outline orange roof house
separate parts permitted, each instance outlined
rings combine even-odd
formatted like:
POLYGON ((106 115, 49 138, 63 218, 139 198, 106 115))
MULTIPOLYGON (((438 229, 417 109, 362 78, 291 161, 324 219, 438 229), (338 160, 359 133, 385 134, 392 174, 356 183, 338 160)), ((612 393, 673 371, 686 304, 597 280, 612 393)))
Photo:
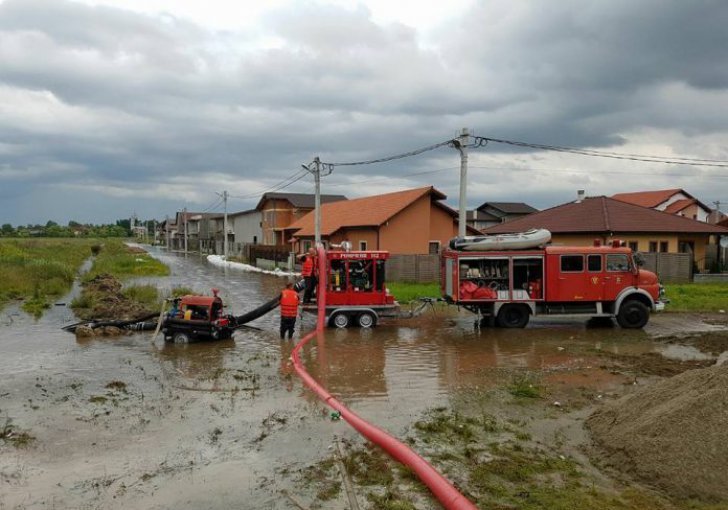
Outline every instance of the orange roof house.
MULTIPOLYGON (((441 202, 447 196, 430 186, 402 191, 325 204, 321 207, 321 237, 324 242, 338 244, 347 239, 352 243, 353 249, 386 250, 394 254, 418 254, 435 253, 453 237, 457 236, 458 231, 457 212, 441 202)), ((313 243, 315 224, 313 211, 286 228, 299 242, 298 250, 302 251, 313 243)), ((470 233, 477 234, 476 230, 470 229, 470 233)))
POLYGON ((495 234, 519 232, 534 228, 545 228, 552 232, 552 244, 578 245, 591 245, 597 238, 605 244, 615 239, 623 240, 636 251, 651 252, 668 252, 672 253, 689 252, 694 254, 694 259, 698 265, 705 259, 705 248, 710 242, 712 236, 728 235, 728 229, 607 197, 587 197, 587 198, 564 204, 511 221, 485 230, 483 234, 495 234))
POLYGON ((615 194, 611 198, 633 204, 704 222, 708 222, 711 217, 712 210, 707 206, 682 189, 672 189, 615 194))

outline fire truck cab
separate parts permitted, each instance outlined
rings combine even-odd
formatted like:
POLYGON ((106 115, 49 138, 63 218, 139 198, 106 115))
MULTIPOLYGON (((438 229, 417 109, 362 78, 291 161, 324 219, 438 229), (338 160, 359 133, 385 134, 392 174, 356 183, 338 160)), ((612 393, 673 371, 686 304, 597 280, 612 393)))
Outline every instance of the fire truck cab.
MULTIPOLYGON (((399 306, 388 292, 385 283, 385 268, 389 253, 385 251, 326 251, 326 274, 319 276, 319 286, 326 285, 326 308, 327 324, 331 327, 345 328, 354 325, 364 328, 374 327, 382 316, 392 316, 398 312, 399 306)), ((304 305, 304 310, 316 311, 315 305, 304 305)))
POLYGON ((650 312, 664 309, 663 291, 656 274, 638 268, 630 249, 615 241, 611 245, 586 247, 558 246, 519 250, 489 251, 485 252, 445 250, 442 257, 441 290, 446 301, 459 305, 486 318, 494 320, 501 327, 516 328, 525 327, 531 316, 548 315, 578 315, 592 317, 615 317, 622 328, 642 328, 649 320, 650 312))

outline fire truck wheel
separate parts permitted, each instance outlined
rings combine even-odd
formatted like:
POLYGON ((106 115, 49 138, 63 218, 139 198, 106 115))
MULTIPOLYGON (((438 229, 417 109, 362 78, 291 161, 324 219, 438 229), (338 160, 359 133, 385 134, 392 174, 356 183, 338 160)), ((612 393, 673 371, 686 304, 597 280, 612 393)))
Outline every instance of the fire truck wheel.
POLYGON ((360 314, 357 319, 357 322, 360 328, 370 328, 375 326, 376 322, 375 318, 373 314, 369 312, 364 312, 360 314))
POLYGON ((497 316, 497 322, 500 327, 509 328, 524 328, 527 324, 529 320, 529 311, 524 305, 507 304, 507 305, 502 306, 497 316))
POLYGON ((348 327, 350 320, 349 315, 343 312, 338 312, 333 315, 330 321, 332 325, 338 328, 344 328, 348 327))
POLYGON ((638 329, 643 327, 648 323, 650 311, 648 307, 639 301, 635 300, 629 300, 622 304, 617 315, 617 321, 622 328, 629 329, 638 329))
POLYGON ((180 344, 185 343, 189 343, 189 336, 187 333, 183 332, 178 332, 174 334, 173 339, 174 343, 180 344))

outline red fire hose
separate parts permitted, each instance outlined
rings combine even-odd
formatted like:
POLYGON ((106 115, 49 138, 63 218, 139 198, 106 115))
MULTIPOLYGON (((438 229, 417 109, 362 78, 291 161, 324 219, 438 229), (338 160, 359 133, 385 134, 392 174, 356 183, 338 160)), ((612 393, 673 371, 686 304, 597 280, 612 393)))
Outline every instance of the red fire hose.
MULTIPOLYGON (((304 383, 312 390, 329 406, 340 413, 341 418, 345 420, 362 435, 383 449, 396 460, 412 469, 413 471, 447 510, 477 510, 477 507, 464 496, 445 478, 420 456, 407 446, 381 429, 369 423, 351 411, 319 385, 305 369, 300 361, 299 352, 302 347, 318 334, 322 334, 324 329, 326 292, 326 285, 319 285, 317 297, 318 309, 317 325, 315 330, 309 333, 294 347, 291 356, 295 370, 304 383)), ((325 275, 326 267, 325 249, 318 246, 319 275, 325 275)))

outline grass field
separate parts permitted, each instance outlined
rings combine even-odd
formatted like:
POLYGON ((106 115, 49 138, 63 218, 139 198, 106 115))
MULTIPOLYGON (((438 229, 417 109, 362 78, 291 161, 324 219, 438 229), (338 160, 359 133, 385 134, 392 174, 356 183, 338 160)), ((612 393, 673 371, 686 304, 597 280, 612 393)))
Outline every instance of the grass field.
POLYGON ((1 239, 0 244, 0 306, 6 305, 9 300, 24 299, 23 309, 36 316, 40 316, 45 308, 49 307, 52 301, 68 292, 77 273, 84 260, 91 256, 91 248, 98 241, 85 239, 1 239))
POLYGON ((40 238, 36 239, 0 239, 0 307, 6 305, 10 300, 23 299, 22 309, 38 318, 56 299, 68 292, 83 262, 97 252, 93 266, 85 278, 91 278, 100 273, 110 273, 120 278, 139 276, 166 275, 170 270, 163 264, 145 253, 130 252, 127 246, 119 239, 75 239, 40 238))
POLYGON ((441 296, 439 284, 435 283, 415 283, 393 282, 388 282, 386 285, 390 292, 399 303, 408 303, 421 297, 431 297, 436 298, 441 296))
POLYGON ((701 283, 699 284, 669 284, 665 285, 666 297, 671 301, 666 307, 666 311, 675 312, 717 312, 721 310, 728 311, 728 284, 720 283, 701 283))

